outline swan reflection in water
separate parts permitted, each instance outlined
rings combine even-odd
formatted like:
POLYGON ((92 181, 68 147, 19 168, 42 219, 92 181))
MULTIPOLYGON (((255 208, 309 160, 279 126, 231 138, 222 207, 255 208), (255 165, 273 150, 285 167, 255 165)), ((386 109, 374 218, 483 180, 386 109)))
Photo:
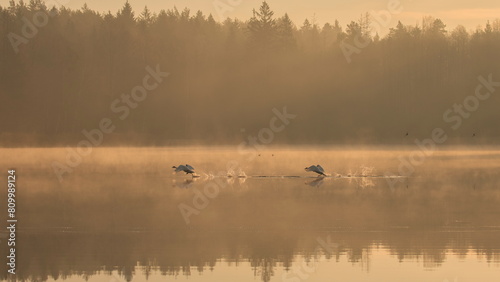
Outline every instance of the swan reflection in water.
POLYGON ((192 187, 193 185, 197 180, 196 178, 191 178, 193 179, 185 179, 181 181, 173 180, 172 181, 173 184, 172 185, 173 187, 177 187, 183 189, 187 189, 192 187))
POLYGON ((225 188, 226 184, 232 186, 236 183, 242 186, 246 183, 247 177, 240 177, 242 176, 234 177, 229 177, 221 174, 215 175, 210 173, 208 174, 203 174, 199 176, 194 178, 184 179, 172 179, 172 187, 177 187, 183 189, 191 188, 196 182, 203 183, 213 181, 218 184, 221 188, 225 188))
POLYGON ((322 178, 317 178, 311 181, 307 181, 304 183, 312 187, 319 187, 324 183, 324 179, 326 178, 320 177, 322 178))

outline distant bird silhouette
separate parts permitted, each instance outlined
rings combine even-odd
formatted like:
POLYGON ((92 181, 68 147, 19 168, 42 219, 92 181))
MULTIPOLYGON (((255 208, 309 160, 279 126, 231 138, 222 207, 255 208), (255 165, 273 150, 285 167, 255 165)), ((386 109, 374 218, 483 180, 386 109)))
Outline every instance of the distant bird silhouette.
POLYGON ((408 131, 405 136, 409 136, 409 135, 408 131))
POLYGON ((311 171, 317 173, 318 175, 319 177, 319 175, 326 176, 325 172, 324 174, 324 169, 318 164, 318 165, 314 166, 316 165, 312 165, 310 166, 305 168, 306 171, 311 171))
POLYGON ((176 169, 175 170, 175 172, 180 172, 182 171, 186 173, 187 174, 194 174, 194 168, 191 166, 187 164, 185 165, 173 166, 172 168, 176 169))
POLYGON ((472 137, 475 137, 476 135, 477 134, 473 133, 472 137))

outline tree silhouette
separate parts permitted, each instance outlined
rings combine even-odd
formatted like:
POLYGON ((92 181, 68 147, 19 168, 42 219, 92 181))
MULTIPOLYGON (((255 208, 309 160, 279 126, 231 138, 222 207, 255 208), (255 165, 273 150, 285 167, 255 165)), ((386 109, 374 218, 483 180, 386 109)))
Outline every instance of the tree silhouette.
POLYGON ((253 16, 248 23, 248 27, 253 45, 254 46, 260 46, 264 50, 269 50, 273 46, 276 36, 277 32, 276 27, 276 22, 274 18, 273 20, 274 12, 270 8, 265 0, 260 7, 259 11, 253 10, 253 16))
POLYGON ((283 49, 287 50, 291 50, 295 49, 297 44, 294 33, 295 33, 295 27, 293 23, 289 17, 288 14, 286 14, 278 20, 277 27, 277 31, 278 31, 277 35, 280 47, 283 49))
POLYGON ((124 24, 129 24, 134 22, 135 20, 135 18, 133 10, 130 4, 127 0, 122 8, 118 13, 117 16, 117 20, 121 21, 123 25, 124 24))
MULTIPOLYGON (((269 122, 269 109, 285 104, 302 116, 286 133, 286 140, 275 141, 336 143, 357 142, 352 136, 362 136, 374 143, 388 143, 401 141, 393 133, 400 128, 412 128, 412 135, 424 135, 434 128, 452 101, 459 101, 473 92, 478 76, 492 75, 495 82, 500 72, 500 20, 496 19, 469 33, 462 25, 448 32, 442 20, 426 16, 420 23, 409 25, 399 22, 390 28, 389 34, 370 40, 369 21, 366 16, 342 26, 338 21, 326 23, 320 28, 314 21, 306 20, 296 25, 287 14, 276 15, 265 1, 250 19, 229 19, 220 24, 213 16, 174 7, 154 13, 146 7, 136 16, 128 1, 115 13, 98 13, 86 4, 77 10, 60 7, 48 7, 41 1, 34 0, 29 2, 13 1, 0 8, 0 69, 0 146, 35 145, 74 145, 81 140, 82 130, 96 127, 103 117, 115 118, 116 130, 107 139, 111 144, 171 144, 173 139, 196 140, 209 143, 228 142, 240 138, 241 127, 249 131, 269 122), (109 107, 113 101, 131 93, 132 89, 142 83, 146 66, 156 67, 173 74, 148 94, 148 98, 131 110, 127 119, 122 122, 109 107), (26 38, 26 19, 32 19, 34 13, 53 9, 48 23, 26 38), (341 48, 343 41, 357 48, 349 63, 341 48), (369 44, 356 45, 356 41, 369 44)), ((473 115, 478 120, 463 125, 465 131, 480 121, 485 143, 500 137, 496 129, 497 111, 486 105, 473 115)), ((460 138, 460 131, 455 131, 449 138, 460 138)))

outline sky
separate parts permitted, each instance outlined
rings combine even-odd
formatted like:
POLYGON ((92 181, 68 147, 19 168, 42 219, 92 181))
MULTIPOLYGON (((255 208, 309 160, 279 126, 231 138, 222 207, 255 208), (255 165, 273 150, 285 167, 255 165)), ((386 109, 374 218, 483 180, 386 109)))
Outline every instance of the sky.
MULTIPOLYGON (((376 22, 377 28, 383 33, 391 27, 395 26, 399 20, 406 24, 412 24, 420 23, 423 16, 431 16, 442 19, 450 30, 461 24, 471 31, 479 26, 484 26, 487 20, 492 21, 500 16, 500 1, 496 0, 444 0, 440 1, 432 0, 360 0, 343 1, 321 0, 296 1, 289 0, 267 0, 276 16, 281 16, 286 12, 299 27, 307 17, 311 20, 315 19, 318 24, 322 25, 327 22, 334 22, 336 18, 344 28, 352 20, 356 20, 364 13, 368 12, 387 16, 376 22), (397 9, 390 10, 390 5, 394 5, 397 9)), ((175 6, 179 9, 189 8, 194 12, 200 10, 207 14, 213 14, 215 19, 223 21, 226 17, 248 19, 252 14, 252 9, 260 7, 261 0, 129 0, 136 12, 140 12, 145 6, 154 11, 171 8, 175 6)), ((94 10, 105 12, 110 11, 115 14, 126 0, 46 0, 46 4, 57 1, 72 9, 78 9, 85 3, 94 10)), ((0 0, 0 5, 4 6, 8 5, 9 0, 0 0)))

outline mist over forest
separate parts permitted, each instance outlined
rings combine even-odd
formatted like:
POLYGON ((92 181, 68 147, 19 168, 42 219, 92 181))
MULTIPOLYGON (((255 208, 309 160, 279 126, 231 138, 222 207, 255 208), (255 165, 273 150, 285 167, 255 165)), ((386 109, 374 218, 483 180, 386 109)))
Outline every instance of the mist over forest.
POLYGON ((389 34, 377 34, 373 17, 360 11, 360 18, 348 23, 339 23, 333 14, 331 23, 318 25, 313 18, 294 24, 287 15, 275 14, 267 3, 258 4, 251 19, 228 19, 222 22, 200 12, 172 7, 161 11, 144 10, 137 14, 127 1, 116 13, 100 13, 85 5, 79 10, 46 6, 43 1, 33 0, 28 3, 12 1, 10 6, 0 7, 0 146, 71 146, 85 138, 81 131, 98 129, 103 118, 111 119, 113 131, 104 135, 104 145, 237 144, 269 127, 276 110, 296 115, 283 130, 274 134, 274 144, 412 144, 415 139, 430 138, 433 128, 443 128, 452 144, 496 144, 500 140, 499 121, 500 88, 485 85, 484 81, 500 81, 500 20, 487 21, 475 30, 468 30, 462 26, 448 28, 442 20, 430 16, 413 25, 392 21, 389 34), (158 69, 169 74, 156 81, 153 76, 149 82, 156 85, 133 104, 122 99, 144 83, 145 77, 158 69), (493 93, 484 99, 465 99, 476 92, 480 84, 482 93, 493 93))

